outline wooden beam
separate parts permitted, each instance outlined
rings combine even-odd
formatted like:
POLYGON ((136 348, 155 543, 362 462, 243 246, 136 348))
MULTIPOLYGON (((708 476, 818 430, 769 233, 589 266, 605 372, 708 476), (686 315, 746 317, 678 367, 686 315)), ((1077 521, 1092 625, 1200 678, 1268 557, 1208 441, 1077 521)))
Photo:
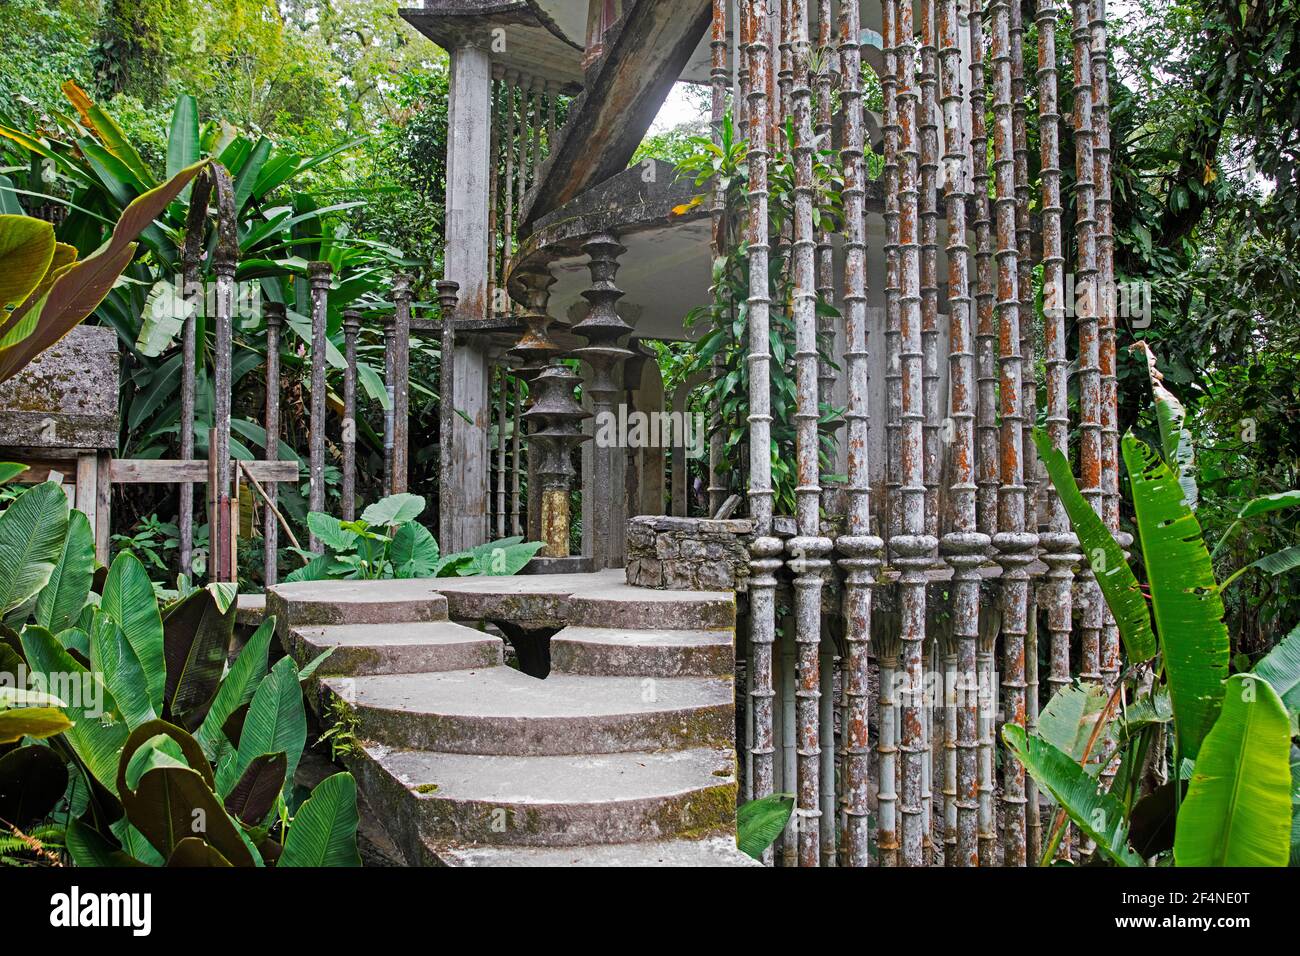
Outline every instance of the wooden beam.
MULTIPOLYGON (((117 484, 165 484, 186 482, 205 483, 209 480, 208 462, 204 460, 140 460, 120 459, 112 461, 109 469, 111 482, 117 484)), ((296 482, 301 478, 298 461, 241 461, 233 467, 246 467, 247 471, 260 482, 296 482)))

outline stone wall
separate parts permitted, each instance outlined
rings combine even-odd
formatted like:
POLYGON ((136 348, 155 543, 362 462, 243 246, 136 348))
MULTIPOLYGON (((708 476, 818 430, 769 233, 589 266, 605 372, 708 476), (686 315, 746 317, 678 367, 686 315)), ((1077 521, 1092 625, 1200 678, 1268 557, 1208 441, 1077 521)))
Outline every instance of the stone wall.
POLYGON ((746 519, 723 520, 641 515, 628 522, 626 575, 628 583, 634 586, 672 590, 717 591, 743 590, 749 573, 748 537, 752 530, 752 523, 746 519))

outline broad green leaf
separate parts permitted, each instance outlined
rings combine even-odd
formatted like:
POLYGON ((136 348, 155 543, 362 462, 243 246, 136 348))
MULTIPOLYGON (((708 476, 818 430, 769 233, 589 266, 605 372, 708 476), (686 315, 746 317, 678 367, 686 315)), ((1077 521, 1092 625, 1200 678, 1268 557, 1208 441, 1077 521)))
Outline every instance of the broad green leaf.
POLYGON ((46 707, 21 707, 15 709, 0 711, 0 744, 7 744, 15 742, 26 736, 38 739, 48 738, 66 730, 73 725, 60 709, 46 707))
POLYGON ((793 810, 795 801, 793 794, 777 793, 741 804, 737 811, 737 846, 744 853, 754 859, 761 860, 764 854, 785 828, 793 810))
POLYGON ((327 580, 335 576, 343 567, 332 555, 324 554, 314 558, 301 568, 297 569, 286 576, 285 583, 295 583, 305 581, 312 581, 327 580))
POLYGON ((1219 718, 1202 743, 1187 793, 1178 815, 1174 851, 1175 865, 1228 867, 1288 865, 1292 816, 1289 722, 1281 701, 1270 684, 1254 675, 1237 675, 1229 678, 1219 718))
POLYGON ((65 702, 56 695, 38 690, 0 685, 0 711, 18 707, 48 707, 61 708, 66 706, 65 702))
POLYGON ((0 462, 0 485, 7 483, 15 478, 19 475, 28 470, 28 466, 23 464, 11 462, 0 462))
POLYGON ((65 846, 77 867, 93 868, 97 867, 101 868, 145 865, 120 848, 112 844, 96 830, 77 819, 71 819, 65 835, 65 846))
POLYGON ((1293 489, 1284 492, 1257 497, 1247 502, 1239 511, 1238 518, 1248 518, 1270 512, 1300 505, 1300 489, 1293 489))
POLYGON ((223 786, 223 781, 218 780, 218 790, 224 797, 255 758, 263 754, 282 752, 286 754, 286 785, 291 785, 296 768, 306 743, 307 731, 305 708, 296 665, 290 657, 279 660, 261 683, 253 697, 238 745, 238 759, 235 764, 235 778, 223 786))
POLYGON ((106 613, 96 612, 90 638, 90 663, 93 671, 103 676, 104 684, 112 695, 129 727, 133 729, 157 718, 158 714, 152 707, 145 670, 119 622, 106 613))
POLYGON ((1289 633, 1262 659, 1251 669, 1253 674, 1267 681, 1278 694, 1287 710, 1294 711, 1300 709, 1300 624, 1289 633))
POLYGON ((86 93, 70 79, 62 85, 63 92, 77 109, 84 123, 92 128, 106 148, 135 175, 146 188, 152 188, 155 182, 152 174, 135 148, 113 118, 101 108, 90 100, 86 93))
POLYGON ((1176 474, 1186 502, 1192 510, 1197 507, 1199 494, 1195 476, 1196 467, 1193 441, 1190 431, 1185 428, 1186 410, 1180 401, 1164 384, 1164 375, 1158 371, 1156 357, 1146 342, 1140 341, 1133 347, 1145 355, 1150 383, 1155 403, 1164 461, 1176 474))
MULTIPOLYGON (((176 101, 171 121, 168 140, 166 168, 167 177, 171 178, 200 160, 200 139, 197 101, 193 95, 181 94, 176 101)), ((188 186, 180 198, 188 200, 190 190, 188 186)))
POLYGON ((21 644, 32 673, 33 683, 66 701, 65 712, 74 725, 65 732, 65 738, 95 778, 111 791, 115 792, 118 757, 129 735, 129 730, 119 711, 117 703, 98 678, 79 664, 47 629, 29 626, 21 633, 21 644))
POLYGON ((399 578, 421 578, 433 576, 439 557, 438 544, 428 529, 412 520, 400 526, 394 535, 389 556, 395 570, 395 576, 399 578))
POLYGON ((105 613, 119 624, 143 669, 149 692, 149 702, 155 714, 162 713, 166 676, 164 658, 163 625, 151 582, 143 565, 132 553, 122 552, 114 561, 106 577, 100 606, 105 613))
POLYGON ((1037 735, 1070 757, 1077 763, 1083 761, 1083 753, 1096 722, 1107 702, 1108 692, 1098 684, 1076 682, 1057 691, 1039 716, 1037 735))
POLYGON ((69 519, 68 500, 61 487, 54 482, 46 482, 31 487, 16 498, 0 516, 0 617, 21 606, 44 588, 53 574, 61 553, 69 519))
POLYGON ((1124 558, 1123 551, 1095 512, 1083 498, 1072 475, 1068 461, 1051 443, 1046 433, 1035 428, 1033 437, 1043 463, 1075 531, 1121 634, 1129 660, 1134 663, 1151 659, 1156 652, 1156 641, 1144 596, 1136 579, 1124 558))
POLYGON ((1230 657, 1229 636, 1223 621, 1224 609, 1212 565, 1197 519, 1184 500, 1176 478, 1170 468, 1133 435, 1124 436, 1123 454, 1133 493, 1140 543, 1150 585, 1153 615, 1159 635, 1181 756, 1194 759, 1203 738, 1217 719, 1230 657))
POLYGON ((222 682, 196 736, 209 760, 215 760, 223 738, 222 728, 232 713, 251 702, 258 687, 268 672, 268 658, 270 642, 275 632, 276 618, 272 616, 266 618, 250 637, 222 682))
POLYGON ((53 260, 55 249, 54 228, 45 221, 21 215, 0 215, 0 315, 24 301, 45 276, 53 260))
POLYGON ((93 578, 95 561, 95 546, 93 532, 85 514, 75 510, 70 513, 61 553, 49 580, 40 593, 35 610, 35 619, 38 624, 57 634, 75 624, 89 596, 93 578))
POLYGON ((367 507, 360 518, 373 527, 381 527, 391 525, 399 525, 417 518, 425 509, 425 499, 417 495, 405 493, 387 497, 367 507))
POLYGON ((0 383, 12 377, 42 351, 59 340, 99 306, 135 255, 137 238, 153 225, 153 221, 197 174, 202 164, 195 164, 162 185, 136 198, 122 213, 109 240, 92 254, 61 269, 46 291, 38 297, 31 296, 7 319, 0 322, 0 383))
POLYGON ((308 516, 308 527, 320 542, 334 551, 345 551, 353 545, 357 537, 356 533, 344 529, 339 519, 327 514, 312 511, 308 516))
POLYGON ((320 782, 294 816, 277 867, 337 867, 361 865, 356 839, 358 820, 356 782, 350 773, 338 773, 320 782))
POLYGON ((210 585, 169 606, 163 618, 166 679, 164 694, 165 716, 174 722, 190 729, 198 726, 204 715, 204 708, 212 700, 222 676, 235 624, 236 611, 228 585, 210 585))
POLYGON ((1265 556, 1252 563, 1251 567, 1256 567, 1268 574, 1273 575, 1283 574, 1300 566, 1300 546, 1292 546, 1265 556))
POLYGON ((384 410, 389 410, 393 406, 383 379, 375 369, 365 362, 358 362, 357 367, 358 379, 369 397, 378 402, 384 410))
POLYGON ((274 807, 276 801, 284 787, 287 762, 285 753, 259 755, 248 766, 241 777, 224 800, 225 809, 234 817, 248 826, 260 826, 274 807))
POLYGON ((1002 731, 1003 739, 1038 785, 1053 797, 1074 823, 1097 844, 1098 849, 1119 866, 1141 866, 1143 860, 1128 846, 1128 823, 1123 806, 1116 797, 1100 789, 1097 781, 1069 756, 1041 738, 1027 736, 1024 728, 1014 724, 1005 724, 1002 731))

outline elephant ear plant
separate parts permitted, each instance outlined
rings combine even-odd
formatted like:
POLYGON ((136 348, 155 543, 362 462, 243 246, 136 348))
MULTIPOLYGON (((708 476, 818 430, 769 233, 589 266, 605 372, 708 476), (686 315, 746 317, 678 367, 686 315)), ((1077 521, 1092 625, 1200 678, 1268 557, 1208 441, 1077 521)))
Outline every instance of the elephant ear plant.
POLYGON ((356 521, 342 521, 325 513, 313 512, 308 515, 308 527, 327 550, 319 556, 300 549, 297 553, 307 563, 286 577, 289 582, 334 579, 397 579, 468 576, 497 576, 518 574, 542 546, 541 542, 524 543, 520 536, 484 544, 468 551, 441 556, 437 540, 416 520, 425 508, 425 498, 407 493, 387 497, 369 506, 356 521))
POLYGON ((1040 430, 1034 435, 1039 451, 1119 629, 1129 661, 1128 677, 1153 665, 1150 681, 1134 681, 1140 696, 1119 718, 1111 719, 1127 683, 1122 679, 1111 694, 1092 687, 1065 688, 1052 700, 1034 736, 1015 724, 1003 726, 1003 739, 1061 811, 1043 856, 1044 864, 1055 856, 1067 815, 1096 845, 1099 856, 1122 867, 1170 860, 1178 866, 1284 866, 1297 858, 1295 782, 1300 766, 1291 766, 1292 737, 1300 695, 1300 627, 1250 671, 1230 674, 1230 642, 1218 583, 1181 467, 1189 458, 1172 426, 1165 429, 1167 459, 1130 434, 1123 439, 1123 455, 1132 490, 1138 538, 1150 594, 1149 604, 1119 545, 1077 489, 1067 460, 1040 430), (1148 769, 1164 763, 1165 728, 1172 724, 1172 782, 1150 786, 1148 769), (1098 780, 1102 766, 1117 767, 1109 789, 1098 780), (1100 752, 1102 740, 1114 741, 1108 752, 1100 752))
POLYGON ((84 516, 70 511, 59 485, 47 483, 30 487, 0 515, 0 672, 23 677, 0 698, 0 816, 8 829, 36 826, 46 835, 54 827, 76 865, 297 866, 358 865, 356 784, 345 772, 327 778, 299 804, 292 781, 308 737, 301 686, 323 657, 300 670, 289 657, 268 666, 275 619, 263 621, 228 668, 237 598, 235 585, 217 584, 190 590, 161 608, 143 565, 132 554, 120 554, 103 576, 97 575, 84 516))

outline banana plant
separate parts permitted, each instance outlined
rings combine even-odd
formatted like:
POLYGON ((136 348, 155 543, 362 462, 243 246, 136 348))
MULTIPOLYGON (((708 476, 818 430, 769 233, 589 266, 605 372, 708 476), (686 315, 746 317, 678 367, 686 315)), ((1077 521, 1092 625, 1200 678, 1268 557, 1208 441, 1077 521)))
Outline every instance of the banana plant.
POLYGON ((57 242, 51 224, 24 216, 0 215, 0 317, 0 383, 10 378, 88 317, 104 300, 136 254, 138 238, 156 228, 155 220, 195 177, 203 163, 197 163, 181 169, 167 181, 136 196, 126 205, 104 244, 83 259, 71 244, 57 242))
MULTIPOLYGON (((1130 838, 1144 814, 1135 780, 1151 742, 1150 729, 1172 721, 1175 778, 1167 791, 1175 821, 1172 856, 1175 865, 1282 866, 1289 861, 1294 810, 1290 768, 1291 721, 1274 680, 1289 694, 1300 681, 1300 634, 1292 634, 1252 673, 1228 676, 1230 644, 1219 587, 1198 521, 1177 472, 1177 443, 1170 443, 1171 462, 1130 434, 1123 438, 1123 456, 1132 489, 1138 537, 1150 591, 1150 609, 1118 545, 1080 493, 1065 458, 1040 429, 1033 435, 1043 462, 1076 531, 1121 634, 1132 666, 1156 659, 1157 674, 1139 722, 1115 722, 1121 753, 1106 755, 1105 763, 1117 760, 1121 767, 1109 792, 1086 767, 1085 757, 1062 740, 1053 720, 1032 737, 1014 724, 1003 728, 1003 739, 1027 770, 1110 862, 1131 867, 1166 848, 1130 838), (1162 695, 1168 695, 1168 719, 1159 717, 1162 695)), ((1108 717, 1110 706, 1102 708, 1092 739, 1108 717)), ((1057 697, 1047 711, 1070 709, 1057 697)), ((1166 795, 1151 793, 1147 806, 1166 795)))
POLYGON ((0 515, 0 593, 8 624, 0 629, 0 671, 29 674, 32 686, 0 696, 0 800, 20 803, 24 818, 66 827, 66 848, 78 865, 357 865, 355 783, 345 773, 325 781, 301 804, 292 782, 308 737, 302 685, 326 655, 299 669, 289 657, 268 666, 275 619, 263 621, 228 669, 237 600, 234 584, 182 589, 181 595, 161 607, 143 565, 130 553, 121 553, 102 576, 93 572, 93 542, 57 484, 46 482, 27 489, 0 515), (57 820, 54 807, 70 786, 82 794, 81 808, 57 820), (8 750, 12 734, 47 742, 8 750))

